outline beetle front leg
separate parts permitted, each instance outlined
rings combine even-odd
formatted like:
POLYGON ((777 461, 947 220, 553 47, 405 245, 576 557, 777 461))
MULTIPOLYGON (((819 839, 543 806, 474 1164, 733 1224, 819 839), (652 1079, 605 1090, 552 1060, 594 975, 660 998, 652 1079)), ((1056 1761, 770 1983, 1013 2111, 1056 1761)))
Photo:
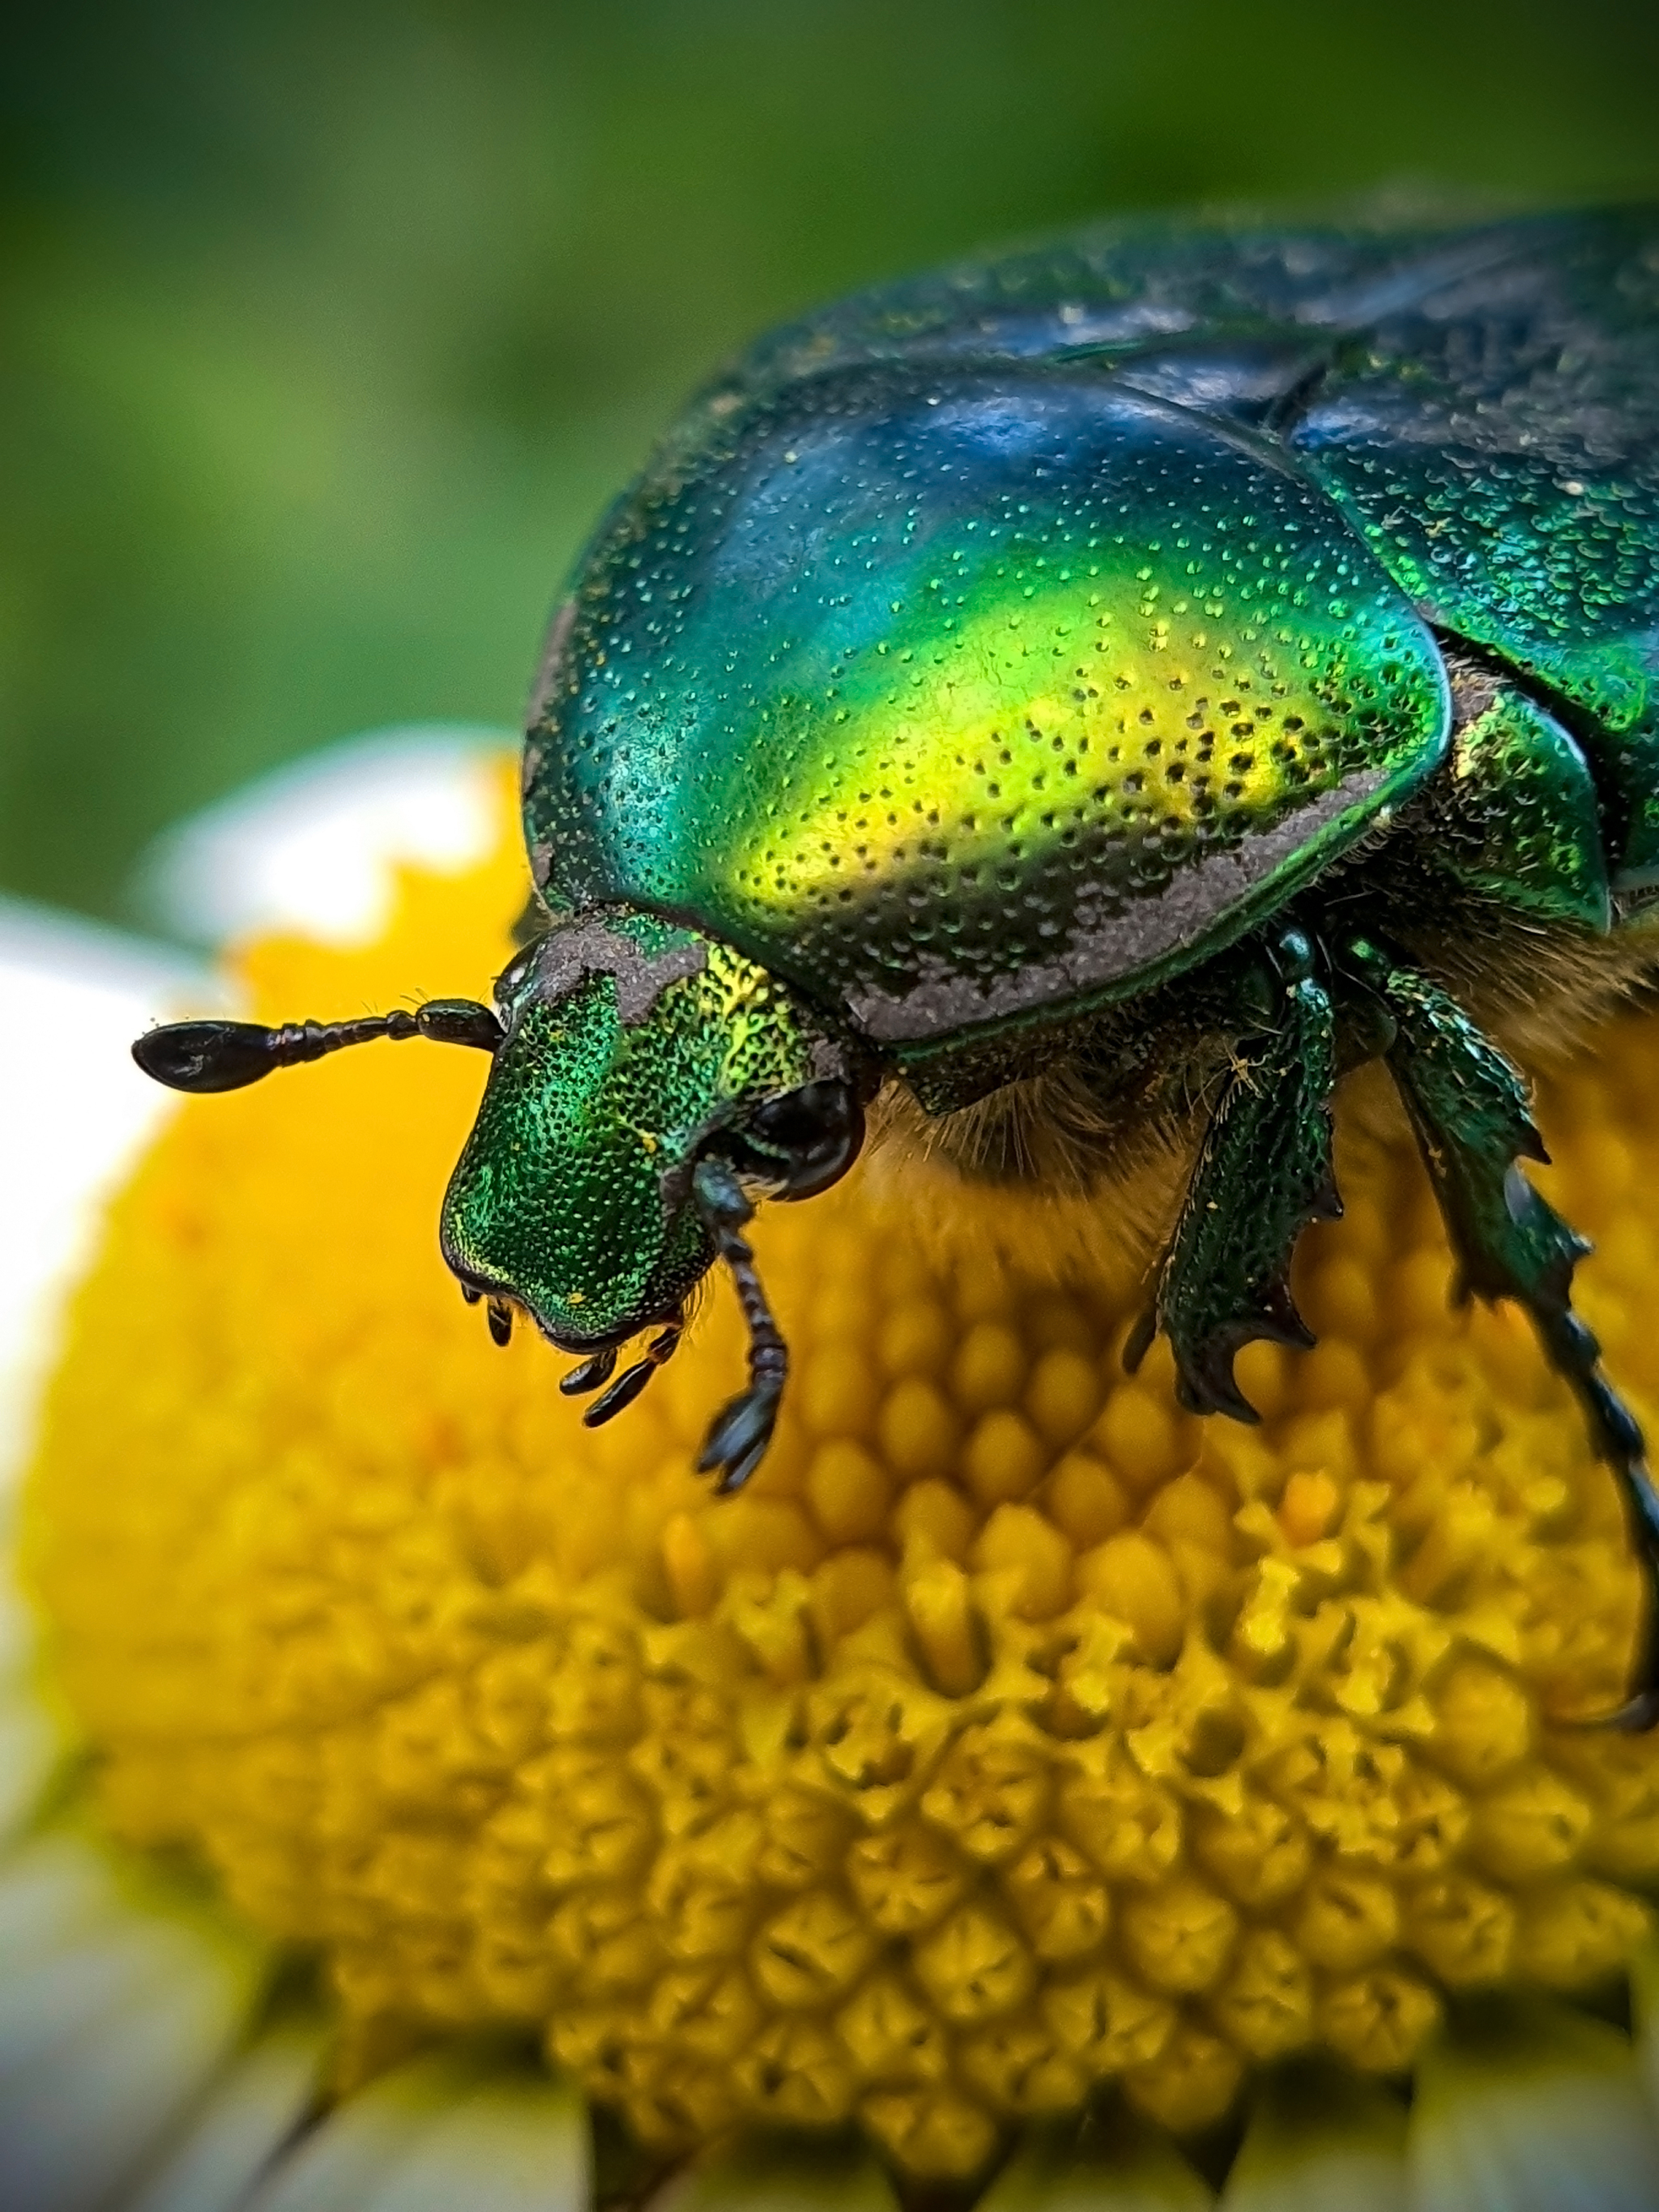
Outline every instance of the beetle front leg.
POLYGON ((1158 1331, 1167 1333, 1176 1358, 1178 1397, 1194 1413, 1223 1412, 1247 1423, 1258 1418, 1234 1380, 1233 1362, 1246 1343, 1260 1339, 1306 1346, 1313 1342, 1291 1295, 1288 1269, 1300 1231, 1316 1219, 1335 1218, 1341 1209, 1333 1176, 1331 1098, 1337 1074, 1334 1017, 1329 994, 1316 973, 1313 948, 1304 931, 1291 926, 1270 945, 1272 996, 1279 1002, 1278 1026, 1244 1038, 1208 1131, 1159 1274, 1155 1299, 1126 1350, 1126 1364, 1135 1368, 1158 1331))
POLYGON ((1610 1725, 1640 1732, 1659 1724, 1659 1496, 1649 1471, 1641 1427, 1601 1371, 1597 1339, 1571 1306, 1572 1273, 1590 1248, 1530 1185, 1519 1163, 1549 1159, 1532 1119, 1527 1081, 1446 993, 1421 974, 1369 940, 1358 939, 1344 949, 1344 961, 1382 1002, 1395 1028, 1387 1058, 1414 1129, 1461 1272, 1457 1297, 1511 1298, 1527 1310, 1550 1360, 1572 1387, 1585 1410, 1595 1449, 1619 1480, 1645 1584, 1645 1613, 1626 1705, 1608 1717, 1610 1725))
POLYGON ((691 1178, 694 1200, 718 1252, 732 1275, 749 1333, 750 1387, 726 1404, 711 1425, 697 1462, 699 1472, 718 1472, 717 1492, 723 1495, 741 1488, 758 1465, 770 1442, 787 1376, 788 1352, 759 1279, 751 1248, 742 1232, 755 1213, 733 1169, 721 1159, 706 1158, 698 1162, 691 1178))

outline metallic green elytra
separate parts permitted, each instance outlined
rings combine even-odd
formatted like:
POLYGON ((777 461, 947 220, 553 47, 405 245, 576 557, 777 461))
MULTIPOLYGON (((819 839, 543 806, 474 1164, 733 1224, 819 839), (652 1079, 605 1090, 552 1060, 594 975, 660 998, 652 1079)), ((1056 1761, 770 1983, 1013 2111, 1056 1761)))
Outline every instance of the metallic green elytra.
MULTIPOLYGON (((1288 1277, 1300 1231, 1340 1209, 1331 1162, 1332 1095, 1348 1069, 1382 1060, 1418 1135, 1468 1293, 1519 1300, 1583 1401, 1595 1443, 1622 1483, 1651 1592, 1659 1583, 1659 1510, 1639 1437, 1570 1300, 1580 1242, 1528 1185, 1518 1163, 1543 1157, 1516 1062, 1653 973, 1659 953, 1659 210, 1636 208, 1413 231, 1146 222, 1114 225, 855 296, 762 340, 700 395, 595 534, 553 626, 525 744, 523 811, 538 906, 533 936, 484 1006, 449 1001, 374 1023, 180 1025, 139 1042, 142 1064, 182 1088, 223 1088, 370 1036, 429 1036, 493 1053, 484 1103, 442 1208, 443 1252, 501 1336, 518 1310, 582 1362, 565 1387, 603 1390, 588 1419, 619 1411, 674 1348, 689 1294, 717 1256, 732 1269, 750 1329, 750 1383, 715 1419, 700 1464, 735 1488, 764 1454, 788 1365, 743 1231, 762 1200, 811 1196, 856 1156, 866 1115, 919 1121, 969 1175, 1046 1177, 1089 1197, 1171 1157, 1189 1162, 1133 1358, 1164 1330, 1188 1407, 1250 1419, 1232 1364, 1252 1338, 1307 1343, 1288 1277), (619 1377, 617 1348, 645 1328, 659 1332, 619 1377)), ((1651 1605, 1626 1723, 1659 1717, 1659 1609, 1651 1605)))
POLYGON ((793 379, 708 421, 702 452, 678 444, 616 518, 587 563, 542 688, 526 759, 526 817, 538 884, 555 913, 622 903, 683 917, 822 997, 906 1069, 947 1059, 962 1033, 1131 994, 1192 966, 1316 878, 1435 769, 1448 744, 1447 681, 1433 636, 1333 502, 1260 435, 1121 386, 1094 358, 1021 363, 881 362, 793 379))

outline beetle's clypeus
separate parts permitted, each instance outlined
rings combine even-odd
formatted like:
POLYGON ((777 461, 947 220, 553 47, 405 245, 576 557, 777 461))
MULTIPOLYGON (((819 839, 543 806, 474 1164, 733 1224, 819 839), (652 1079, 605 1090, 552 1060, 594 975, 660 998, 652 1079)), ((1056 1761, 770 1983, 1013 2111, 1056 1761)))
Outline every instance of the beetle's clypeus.
MULTIPOLYGON (((1415 233, 1146 224, 1112 227, 858 296, 768 337, 702 393, 597 532, 554 624, 524 748, 524 808, 539 931, 497 981, 495 1009, 459 1001, 337 1025, 177 1024, 134 1048, 150 1073, 185 1089, 222 1089, 371 1036, 440 1037, 494 1054, 481 1113, 443 1202, 443 1254, 503 1339, 516 1308, 583 1363, 567 1380, 601 1419, 629 1402, 675 1346, 685 1297, 718 1255, 734 1274, 750 1330, 750 1386, 714 1420, 701 1463, 734 1489, 765 1452, 787 1358, 744 1235, 757 1200, 817 1193, 854 1158, 876 1094, 907 1096, 973 1173, 1047 1172, 1086 1190, 1174 1140, 1194 1162, 1136 1352, 1167 1331, 1187 1405, 1249 1419, 1232 1360, 1252 1338, 1307 1343, 1287 1283, 1299 1231, 1334 1212, 1330 1100, 1345 1070, 1381 1058, 1399 1087, 1443 1208, 1466 1291, 1525 1305, 1622 1483, 1652 1592, 1659 1584, 1659 1510, 1639 1437, 1569 1299, 1580 1243, 1516 1164, 1544 1157, 1512 1060, 1649 973, 1659 951, 1659 210, 1635 209, 1415 233), (617 1347, 655 1328, 642 1359, 614 1378, 617 1347)), ((1651 1604, 1626 1723, 1659 1716, 1659 1607, 1651 1604)))

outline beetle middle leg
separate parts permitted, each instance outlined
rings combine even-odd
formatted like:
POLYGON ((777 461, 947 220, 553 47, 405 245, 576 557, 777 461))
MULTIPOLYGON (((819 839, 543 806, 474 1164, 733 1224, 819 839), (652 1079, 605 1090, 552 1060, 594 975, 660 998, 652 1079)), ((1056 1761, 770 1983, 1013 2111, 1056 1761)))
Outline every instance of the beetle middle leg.
POLYGON ((1459 1298, 1513 1299, 1527 1310, 1550 1360, 1571 1384, 1584 1409, 1595 1449, 1620 1483, 1644 1582, 1644 1613, 1626 1703, 1608 1718, 1611 1725, 1638 1732, 1659 1724, 1659 1495, 1648 1468, 1641 1427, 1601 1369, 1598 1340, 1571 1306, 1571 1275, 1589 1247, 1530 1185, 1519 1163, 1549 1158, 1533 1120, 1526 1080, 1447 994, 1427 977, 1373 942, 1358 938, 1344 948, 1344 962, 1384 1006, 1395 1032, 1386 1056, 1407 1111, 1458 1261, 1459 1298))
POLYGON ((1233 1359, 1247 1343, 1260 1339, 1306 1346, 1313 1341, 1294 1304, 1287 1279, 1300 1231, 1316 1219, 1335 1218, 1341 1209, 1333 1176, 1331 1098, 1337 1075, 1335 1021, 1329 993, 1316 970, 1314 946, 1300 927, 1281 927, 1264 947, 1262 982, 1271 1024, 1239 1041, 1234 1068, 1209 1126, 1182 1211, 1160 1269, 1155 1299, 1125 1352, 1133 1370, 1160 1329, 1168 1334, 1176 1359, 1178 1396, 1189 1410, 1254 1422, 1257 1417, 1234 1379, 1233 1359))

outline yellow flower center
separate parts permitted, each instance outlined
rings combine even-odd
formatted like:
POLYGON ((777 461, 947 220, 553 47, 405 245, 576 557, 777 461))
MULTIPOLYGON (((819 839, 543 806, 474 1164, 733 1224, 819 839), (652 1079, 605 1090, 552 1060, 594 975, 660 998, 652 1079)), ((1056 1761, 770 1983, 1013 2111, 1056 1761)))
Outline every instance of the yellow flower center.
MULTIPOLYGON (((526 1332, 497 1352, 437 1259, 436 1202, 481 1088, 480 1057, 381 1046, 179 1113, 116 1208, 53 1394, 30 1499, 29 1553, 64 1686, 99 1756, 106 1817, 125 1838, 195 1849, 255 1922, 325 1954, 361 2063, 408 2033, 522 2023, 651 2145, 681 2147, 744 2121, 812 2125, 856 2116, 911 2172, 970 2173, 1012 2118, 1073 2108, 1106 2078, 1177 2130, 1223 2112, 1249 2066, 1313 2044, 1388 2074, 1408 2067, 1450 1990, 1515 1981, 1571 1990, 1621 1967, 1646 1925, 1633 1886, 1659 1874, 1659 1747, 1569 1724, 1620 1695, 1639 1595, 1617 1495, 1518 1315, 1450 1310, 1447 1249, 1409 1142, 1344 1126, 1345 1221, 1307 1238, 1297 1291, 1321 1345, 1309 1356, 1253 1348, 1240 1375, 1267 1417, 1259 1431, 1180 1414, 1160 1355, 1130 1380, 1118 1355, 1139 1297, 1103 1211, 1097 1277, 1007 1262, 1009 1201, 964 1192, 947 1249, 914 1231, 929 1168, 859 1173, 827 1197, 768 1212, 755 1241, 796 1361, 781 1435, 748 1492, 718 1501, 690 1470, 706 1420, 741 1378, 741 1331, 720 1285, 689 1347, 628 1415, 592 1433, 556 1387, 564 1364, 526 1332)), ((1613 1373, 1650 1422, 1659 1411, 1659 1023, 1631 1016, 1545 1092, 1553 1198, 1600 1243, 1581 1285, 1613 1373)), ((496 861, 465 882, 410 880, 394 928, 361 954, 267 942, 245 964, 260 1008, 289 1018, 472 990, 499 963, 522 884, 507 831, 496 861)))

